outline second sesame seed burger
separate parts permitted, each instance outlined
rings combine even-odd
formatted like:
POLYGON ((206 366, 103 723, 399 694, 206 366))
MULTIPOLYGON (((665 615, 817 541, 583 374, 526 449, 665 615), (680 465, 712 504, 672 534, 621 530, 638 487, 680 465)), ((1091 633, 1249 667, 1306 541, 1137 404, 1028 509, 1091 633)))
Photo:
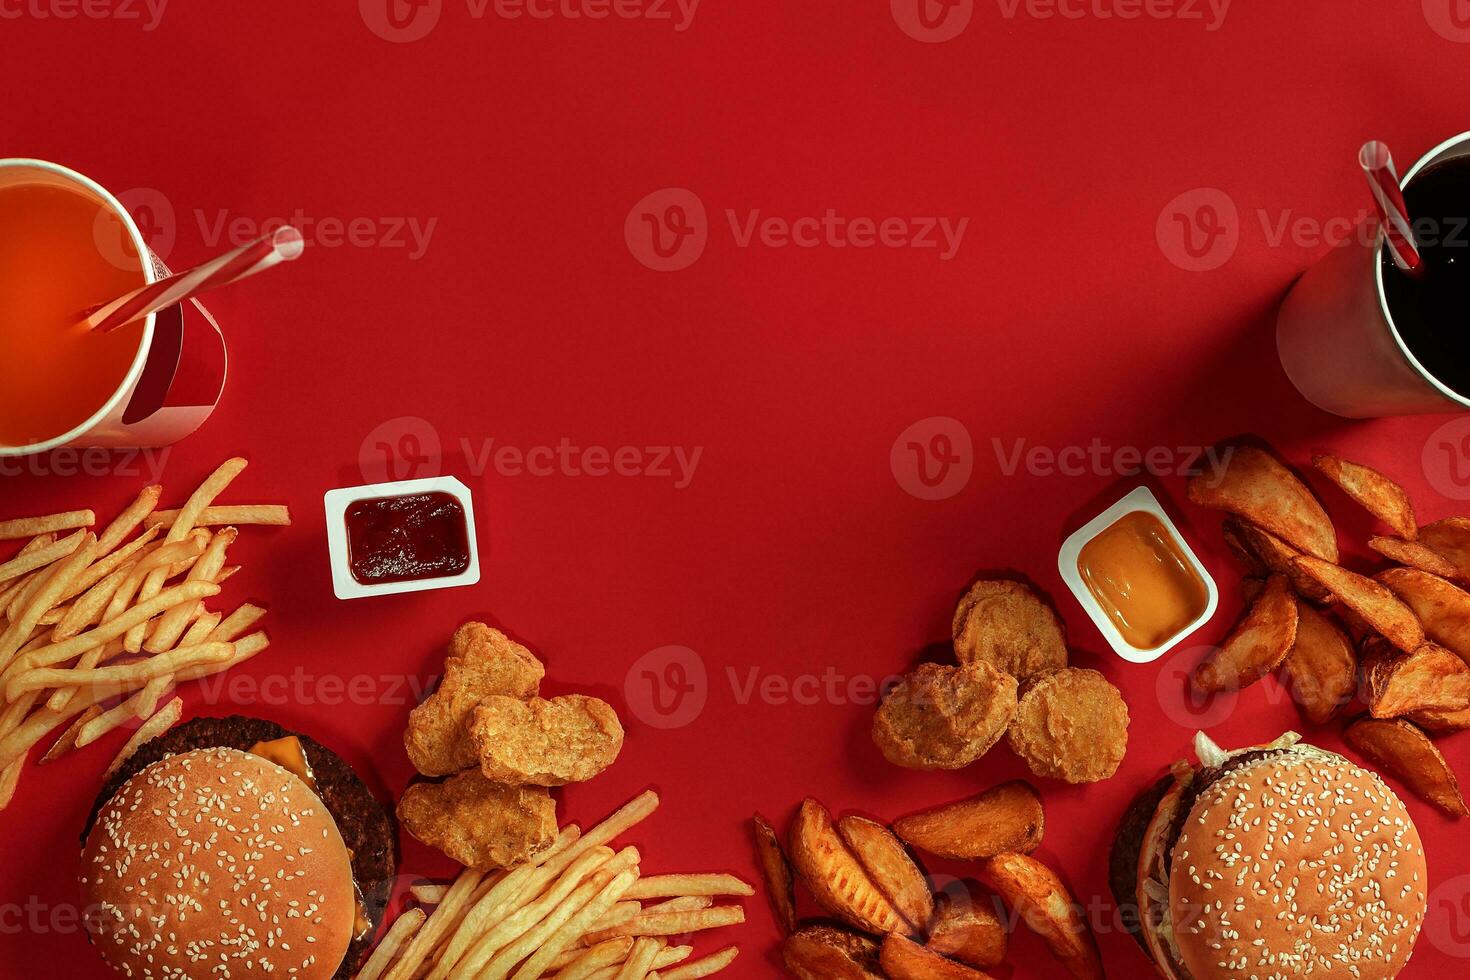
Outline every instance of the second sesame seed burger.
POLYGON ((134 978, 218 977, 323 980, 353 976, 382 917, 396 867, 395 833, 386 812, 345 762, 315 741, 261 720, 235 717, 196 719, 144 745, 105 786, 86 828, 80 876, 89 932, 102 957, 119 973, 134 978))
POLYGON ((1112 856, 1112 888, 1139 941, 1165 980, 1272 980, 1307 977, 1317 980, 1388 980, 1398 975, 1410 958, 1426 914, 1427 871, 1421 839, 1403 803, 1379 777, 1340 756, 1299 742, 1294 734, 1267 745, 1228 754, 1201 733, 1195 742, 1201 765, 1179 764, 1170 776, 1139 797, 1122 822, 1112 856))

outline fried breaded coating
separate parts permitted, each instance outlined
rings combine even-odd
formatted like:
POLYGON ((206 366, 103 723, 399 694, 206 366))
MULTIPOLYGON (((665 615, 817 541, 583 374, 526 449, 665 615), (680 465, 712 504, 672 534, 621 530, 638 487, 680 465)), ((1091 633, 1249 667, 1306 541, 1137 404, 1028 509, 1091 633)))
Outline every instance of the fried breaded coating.
POLYGON ((1003 580, 976 582, 958 604, 952 626, 955 652, 961 664, 984 661, 1022 682, 1068 665, 1068 655, 1064 626, 1055 611, 1023 583, 1003 580))
POLYGON ((404 738, 408 755, 419 772, 427 776, 453 775, 478 764, 478 754, 468 732, 474 709, 489 696, 505 696, 518 699, 535 697, 545 673, 544 665, 527 649, 486 624, 471 622, 459 628, 450 643, 443 679, 437 691, 411 713, 404 738))
POLYGON ((396 810, 401 823, 414 837, 469 868, 485 871, 518 866, 547 849, 559 834, 555 803, 545 788, 501 785, 488 780, 477 770, 470 770, 440 783, 418 783, 407 788, 396 810))
POLYGON ((981 659, 960 668, 925 663, 895 686, 882 701, 875 718, 872 732, 875 743, 891 763, 909 768, 928 770, 964 768, 984 755, 1004 733, 1016 710, 1018 681, 981 659))
POLYGON ((1114 775, 1126 754, 1130 718, 1128 708, 1119 690, 1097 671, 1069 668, 1033 681, 1022 690, 1016 713, 1007 737, 1011 746, 1036 775, 1077 783, 1098 782, 1114 775))
POLYGON ((547 700, 537 698, 526 701, 501 696, 486 698, 473 713, 470 730, 483 774, 490 780, 515 785, 557 786, 589 780, 608 768, 616 759, 623 745, 624 732, 614 708, 593 696, 570 695, 547 700))

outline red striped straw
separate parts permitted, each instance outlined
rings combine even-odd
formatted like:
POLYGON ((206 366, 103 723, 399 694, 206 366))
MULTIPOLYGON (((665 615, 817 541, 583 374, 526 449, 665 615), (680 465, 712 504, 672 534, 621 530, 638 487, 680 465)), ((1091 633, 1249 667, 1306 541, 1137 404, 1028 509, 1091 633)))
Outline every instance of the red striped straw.
POLYGON ((100 333, 107 332, 206 292, 246 278, 278 264, 298 258, 304 251, 304 239, 300 231, 290 226, 285 226, 248 244, 190 270, 149 284, 85 314, 84 326, 100 333))
POLYGON ((1423 261, 1411 228, 1405 202, 1389 148, 1381 141, 1369 141, 1360 151, 1359 162, 1369 182, 1393 259, 1398 268, 1412 275, 1422 274, 1423 261))

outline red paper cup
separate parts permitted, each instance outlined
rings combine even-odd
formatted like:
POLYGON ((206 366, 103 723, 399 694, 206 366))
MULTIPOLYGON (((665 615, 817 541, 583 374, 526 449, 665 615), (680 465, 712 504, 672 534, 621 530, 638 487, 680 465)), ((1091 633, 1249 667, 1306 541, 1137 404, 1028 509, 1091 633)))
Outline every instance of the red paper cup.
MULTIPOLYGON (((228 361, 224 339, 216 321, 201 304, 192 300, 146 317, 138 349, 123 380, 89 418, 71 430, 44 441, 23 445, 0 444, 0 457, 36 454, 63 447, 152 448, 170 445, 191 434, 207 420, 222 396, 228 361)), ((137 255, 149 255, 150 262, 143 271, 146 281, 153 282, 170 270, 150 251, 134 219, 114 196, 96 182, 68 168, 38 159, 0 159, 0 188, 22 184, 62 185, 81 192, 118 217, 137 255)))
MULTIPOLYGON (((1350 243, 1332 249, 1319 263, 1306 271, 1289 293, 1279 313, 1277 327, 1278 352, 1287 375, 1304 397, 1327 412, 1351 418, 1453 413, 1470 410, 1470 399, 1437 380, 1411 351, 1395 323, 1385 292, 1381 257, 1386 246, 1378 215, 1373 214, 1350 243)), ((1464 133, 1431 150, 1406 173, 1402 185, 1406 187, 1429 166, 1470 154, 1470 133, 1464 133)))

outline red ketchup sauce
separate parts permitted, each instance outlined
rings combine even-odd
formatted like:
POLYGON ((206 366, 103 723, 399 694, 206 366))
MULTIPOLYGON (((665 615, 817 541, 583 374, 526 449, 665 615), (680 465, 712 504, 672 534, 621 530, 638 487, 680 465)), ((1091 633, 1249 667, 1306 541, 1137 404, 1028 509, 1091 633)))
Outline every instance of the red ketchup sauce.
POLYGON ((368 499, 351 503, 345 514, 350 572, 359 584, 370 585, 450 577, 465 572, 470 562, 467 526, 464 510, 458 499, 448 493, 432 492, 405 496, 368 499))

